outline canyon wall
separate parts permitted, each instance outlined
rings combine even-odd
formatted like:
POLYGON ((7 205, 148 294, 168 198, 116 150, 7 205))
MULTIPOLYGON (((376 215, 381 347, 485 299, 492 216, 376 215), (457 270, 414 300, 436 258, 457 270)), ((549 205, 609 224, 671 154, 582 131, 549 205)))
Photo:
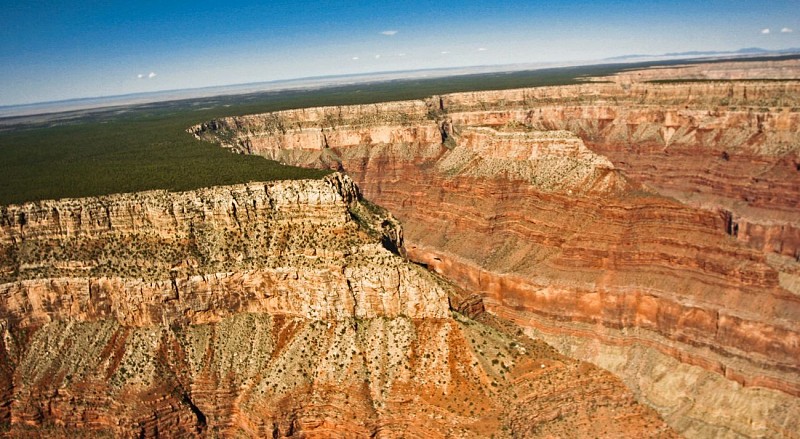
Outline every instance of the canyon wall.
POLYGON ((567 130, 582 138, 590 149, 607 157, 632 180, 646 185, 649 189, 701 209, 726 211, 732 220, 727 232, 751 246, 795 258, 800 257, 800 190, 797 183, 800 173, 800 117, 797 105, 800 100, 800 87, 797 82, 772 82, 660 84, 643 83, 623 84, 595 84, 589 91, 576 86, 572 93, 564 91, 515 91, 502 94, 491 92, 452 95, 444 99, 446 105, 459 113, 452 116, 455 125, 516 126, 536 130, 567 130))
POLYGON ((798 429, 800 382, 800 296, 797 258, 800 253, 800 115, 800 80, 696 83, 604 83, 436 96, 424 101, 314 109, 314 119, 304 118, 309 109, 219 120, 190 129, 200 138, 215 139, 238 152, 258 154, 292 164, 345 170, 362 188, 366 197, 387 208, 404 223, 409 255, 467 291, 480 292, 486 309, 518 324, 567 353, 587 359, 619 374, 641 399, 656 408, 677 429, 688 436, 792 436, 798 429), (662 368, 641 366, 646 364, 674 364, 669 380, 662 368), (668 395, 663 394, 665 382, 678 383, 668 395), (296 140, 301 135, 310 135, 313 141, 296 140), (320 123, 335 118, 338 124, 320 123), (736 405, 737 411, 720 409, 736 405))
POLYGON ((177 193, 158 191, 80 199, 51 200, 1 207, 0 221, 0 436, 17 437, 113 436, 250 437, 499 437, 577 434, 596 437, 677 437, 652 409, 637 403, 623 383, 606 371, 559 354, 543 342, 526 337, 510 324, 486 314, 471 318, 451 310, 451 301, 460 297, 456 287, 404 258, 403 231, 390 213, 364 200, 348 176, 333 174, 321 180, 254 183, 177 193))
POLYGON ((184 193, 155 192, 91 199, 48 201, 5 208, 2 213, 3 233, 0 241, 9 251, 0 290, 0 305, 11 321, 28 325, 73 318, 93 320, 111 318, 126 326, 206 323, 243 312, 278 313, 308 319, 328 319, 408 316, 412 318, 442 318, 448 315, 446 295, 440 287, 431 289, 425 274, 386 250, 403 248, 401 228, 391 216, 379 217, 358 202, 358 189, 348 178, 338 175, 324 180, 235 186, 184 193), (359 235, 360 231, 350 215, 361 215, 377 238, 375 243, 335 239, 336 234, 359 235))

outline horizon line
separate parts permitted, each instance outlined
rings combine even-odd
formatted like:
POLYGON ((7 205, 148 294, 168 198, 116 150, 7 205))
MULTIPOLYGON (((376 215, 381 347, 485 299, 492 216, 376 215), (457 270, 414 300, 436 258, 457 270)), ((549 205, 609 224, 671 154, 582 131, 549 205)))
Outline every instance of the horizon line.
MULTIPOLYGON (((671 58, 676 61, 683 59, 690 60, 724 58, 745 58, 757 56, 800 54, 800 48, 791 48, 771 50, 756 48, 745 48, 749 50, 759 49, 759 52, 747 52, 743 49, 732 51, 696 51, 655 55, 635 54, 591 60, 581 60, 553 62, 468 65, 456 67, 441 67, 401 70, 390 70, 356 73, 311 76, 307 76, 241 83, 218 84, 196 87, 169 89, 113 95, 104 95, 0 105, 0 119, 84 110, 88 110, 130 105, 140 105, 159 102, 168 102, 218 96, 231 96, 261 92, 284 91, 294 89, 313 89, 309 85, 315 81, 366 78, 361 83, 379 82, 395 80, 414 79, 410 77, 378 78, 385 75, 416 74, 430 72, 452 72, 462 70, 474 70, 463 75, 542 70, 549 68, 560 68, 609 64, 633 64, 641 62, 643 58, 653 58, 652 61, 671 58), (298 82, 297 87, 288 87, 254 90, 232 90, 228 93, 168 97, 164 99, 148 99, 172 93, 181 94, 188 94, 227 88, 243 88, 270 85, 285 85, 298 82), (109 102, 105 103, 95 101, 120 101, 137 98, 144 99, 136 102, 109 102), (45 107, 67 107, 71 104, 76 108, 49 109, 45 107), (369 77, 378 77, 370 82, 369 77), (40 111, 35 111, 36 107, 40 107, 40 111), (80 105, 91 103, 97 105, 80 105)), ((352 85, 345 83, 323 83, 316 88, 327 88, 339 85, 352 85)), ((452 75, 438 75, 444 77, 452 75)))

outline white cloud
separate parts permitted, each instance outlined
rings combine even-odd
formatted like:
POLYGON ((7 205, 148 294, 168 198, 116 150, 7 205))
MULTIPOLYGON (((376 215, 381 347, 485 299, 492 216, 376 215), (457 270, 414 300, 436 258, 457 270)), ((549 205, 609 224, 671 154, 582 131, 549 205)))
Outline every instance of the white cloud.
POLYGON ((381 55, 380 54, 376 54, 374 57, 376 58, 374 59, 380 59, 381 57, 381 55))
POLYGON ((442 51, 439 53, 444 54, 449 54, 452 52, 448 51, 442 51))
POLYGON ((158 75, 154 72, 151 72, 147 75, 148 79, 151 79, 157 76, 158 75))
POLYGON ((476 50, 478 51, 486 51, 489 49, 482 47, 481 47, 476 50))
POLYGON ((352 60, 357 60, 361 59, 357 56, 353 57, 352 56, 352 60))
POLYGON ((387 30, 380 32, 382 35, 389 36, 393 36, 397 34, 399 32, 396 30, 387 30))
POLYGON ((405 57, 406 55, 406 53, 398 53, 397 56, 400 57, 405 57))
POLYGON ((761 34, 768 34, 770 33, 770 29, 769 28, 765 28, 761 30, 761 34))
POLYGON ((794 31, 791 28, 785 27, 781 29, 781 33, 791 33, 794 31))
POLYGON ((145 76, 144 75, 140 73, 141 74, 137 74, 137 78, 140 79, 141 79, 145 76))

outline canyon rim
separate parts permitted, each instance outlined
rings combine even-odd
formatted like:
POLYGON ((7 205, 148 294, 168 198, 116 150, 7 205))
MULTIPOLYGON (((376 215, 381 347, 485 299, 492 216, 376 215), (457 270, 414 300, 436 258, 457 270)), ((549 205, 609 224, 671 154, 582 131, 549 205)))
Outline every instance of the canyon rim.
POLYGON ((178 192, 154 191, 3 205, 0 217, 0 422, 5 436, 373 437, 799 437, 800 412, 800 63, 797 59, 753 62, 724 62, 627 71, 574 85, 446 94, 423 99, 361 105, 305 108, 216 119, 190 127, 187 134, 242 154, 260 155, 287 164, 332 170, 325 178, 240 184, 178 192))
POLYGON ((527 334, 551 344, 562 353, 600 366, 618 375, 642 402, 656 409, 675 430, 687 437, 796 437, 800 390, 799 261, 800 255, 800 65, 797 60, 752 62, 729 62, 623 72, 579 85, 451 94, 420 100, 356 106, 311 108, 215 120, 189 129, 200 138, 214 141, 243 154, 257 154, 291 164, 347 171, 369 199, 389 210, 403 222, 409 259, 425 266, 468 293, 457 307, 479 308, 521 326, 527 334))

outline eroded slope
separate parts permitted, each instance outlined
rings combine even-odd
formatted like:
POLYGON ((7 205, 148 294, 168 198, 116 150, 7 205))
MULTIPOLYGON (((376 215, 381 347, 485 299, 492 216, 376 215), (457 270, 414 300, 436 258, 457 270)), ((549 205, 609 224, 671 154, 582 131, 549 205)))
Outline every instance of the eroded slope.
POLYGON ((155 192, 33 203, 2 208, 2 279, 0 286, 0 426, 10 436, 41 435, 54 437, 96 435, 122 436, 379 437, 495 437, 572 434, 606 437, 674 437, 653 410, 639 404, 619 380, 601 369, 566 357, 491 316, 470 317, 450 311, 449 296, 458 297, 454 287, 423 268, 405 261, 401 228, 389 213, 363 200, 350 178, 336 174, 317 181, 257 183, 180 193, 155 192))

